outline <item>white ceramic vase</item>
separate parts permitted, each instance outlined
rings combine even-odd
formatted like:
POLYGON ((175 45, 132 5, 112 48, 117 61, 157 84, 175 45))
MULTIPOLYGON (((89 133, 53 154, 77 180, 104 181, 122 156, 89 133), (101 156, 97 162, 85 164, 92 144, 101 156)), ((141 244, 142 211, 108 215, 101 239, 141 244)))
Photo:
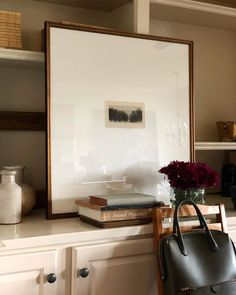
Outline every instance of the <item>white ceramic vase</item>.
POLYGON ((3 169, 5 170, 12 171, 16 171, 15 181, 22 189, 22 216, 27 214, 34 206, 36 202, 36 196, 34 191, 30 185, 24 183, 24 172, 25 166, 21 165, 15 165, 13 166, 4 166, 3 169))
POLYGON ((1 174, 0 193, 0 224, 14 224, 19 223, 21 222, 22 202, 22 190, 20 186, 15 183, 15 177, 16 173, 17 172, 13 171, 2 170, 0 173, 1 174))

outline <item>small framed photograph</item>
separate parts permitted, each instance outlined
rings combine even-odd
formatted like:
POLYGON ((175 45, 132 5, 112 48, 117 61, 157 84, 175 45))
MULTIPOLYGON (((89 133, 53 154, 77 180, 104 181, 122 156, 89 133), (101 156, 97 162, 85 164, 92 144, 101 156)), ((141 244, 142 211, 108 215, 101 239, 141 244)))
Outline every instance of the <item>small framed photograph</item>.
POLYGON ((106 101, 105 104, 105 127, 112 128, 144 128, 145 126, 145 120, 144 103, 133 102, 115 101, 106 101))

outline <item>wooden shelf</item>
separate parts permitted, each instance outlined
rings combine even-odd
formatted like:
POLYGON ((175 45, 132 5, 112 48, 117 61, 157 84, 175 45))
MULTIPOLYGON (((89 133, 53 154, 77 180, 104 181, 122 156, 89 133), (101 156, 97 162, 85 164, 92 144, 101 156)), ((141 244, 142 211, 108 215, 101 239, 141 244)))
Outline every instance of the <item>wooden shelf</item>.
POLYGON ((218 5, 225 6, 229 7, 236 8, 236 5, 235 0, 193 0, 195 1, 208 3, 218 5))
POLYGON ((96 1, 98 0, 85 0, 87 1, 81 0, 38 0, 36 1, 43 2, 47 2, 55 4, 79 7, 82 8, 100 11, 110 11, 120 6, 128 3, 132 1, 128 0, 111 0, 113 1, 102 0, 96 1))
POLYGON ((236 150, 236 142, 195 142, 195 150, 236 150))
POLYGON ((44 60, 45 60, 43 52, 36 52, 23 50, 0 48, 0 66, 3 66, 19 68, 26 68, 43 70, 44 68, 44 60))
POLYGON ((150 0, 151 5, 152 4, 162 4, 168 6, 177 7, 194 10, 197 11, 202 11, 211 13, 215 13, 221 15, 233 16, 234 18, 236 15, 236 9, 233 7, 225 6, 221 4, 220 6, 219 3, 210 3, 210 1, 206 1, 202 2, 189 0, 150 0))
POLYGON ((39 112, 26 112, 0 111, 0 130, 8 130, 33 131, 45 131, 46 129, 46 117, 45 113, 39 112))
POLYGON ((156 19, 180 23, 185 23, 189 25, 193 25, 210 27, 214 28, 230 30, 236 31, 236 8, 209 3, 189 0, 150 0, 150 19, 156 19))

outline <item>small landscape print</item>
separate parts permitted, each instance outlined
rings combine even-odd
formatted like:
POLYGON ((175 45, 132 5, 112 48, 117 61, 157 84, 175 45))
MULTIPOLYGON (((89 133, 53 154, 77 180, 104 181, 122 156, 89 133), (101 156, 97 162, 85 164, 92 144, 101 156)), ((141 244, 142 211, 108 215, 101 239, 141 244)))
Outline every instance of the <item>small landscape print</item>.
POLYGON ((106 127, 115 128, 144 128, 145 126, 144 109, 144 103, 113 101, 106 101, 105 104, 105 125, 106 127))

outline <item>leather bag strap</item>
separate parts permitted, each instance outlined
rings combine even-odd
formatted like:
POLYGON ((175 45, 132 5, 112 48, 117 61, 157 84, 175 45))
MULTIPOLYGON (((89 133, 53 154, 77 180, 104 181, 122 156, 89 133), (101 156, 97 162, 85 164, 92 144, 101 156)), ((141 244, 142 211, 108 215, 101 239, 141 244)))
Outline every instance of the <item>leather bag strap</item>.
POLYGON ((173 233, 176 233, 178 227, 180 230, 179 223, 179 219, 178 219, 180 207, 183 205, 187 204, 188 205, 193 205, 194 208, 197 214, 199 222, 200 222, 200 226, 204 229, 208 228, 204 217, 203 216, 200 211, 196 204, 189 200, 184 200, 181 202, 179 202, 175 208, 173 224, 173 233))
POLYGON ((209 245, 212 251, 217 251, 218 247, 216 242, 213 237, 201 212, 197 205, 193 202, 189 200, 184 200, 177 204, 174 214, 173 227, 173 233, 176 234, 178 245, 182 254, 186 257, 188 255, 185 247, 179 223, 179 210, 181 206, 186 205, 192 205, 194 208, 197 214, 200 223, 206 233, 206 237, 209 245))

